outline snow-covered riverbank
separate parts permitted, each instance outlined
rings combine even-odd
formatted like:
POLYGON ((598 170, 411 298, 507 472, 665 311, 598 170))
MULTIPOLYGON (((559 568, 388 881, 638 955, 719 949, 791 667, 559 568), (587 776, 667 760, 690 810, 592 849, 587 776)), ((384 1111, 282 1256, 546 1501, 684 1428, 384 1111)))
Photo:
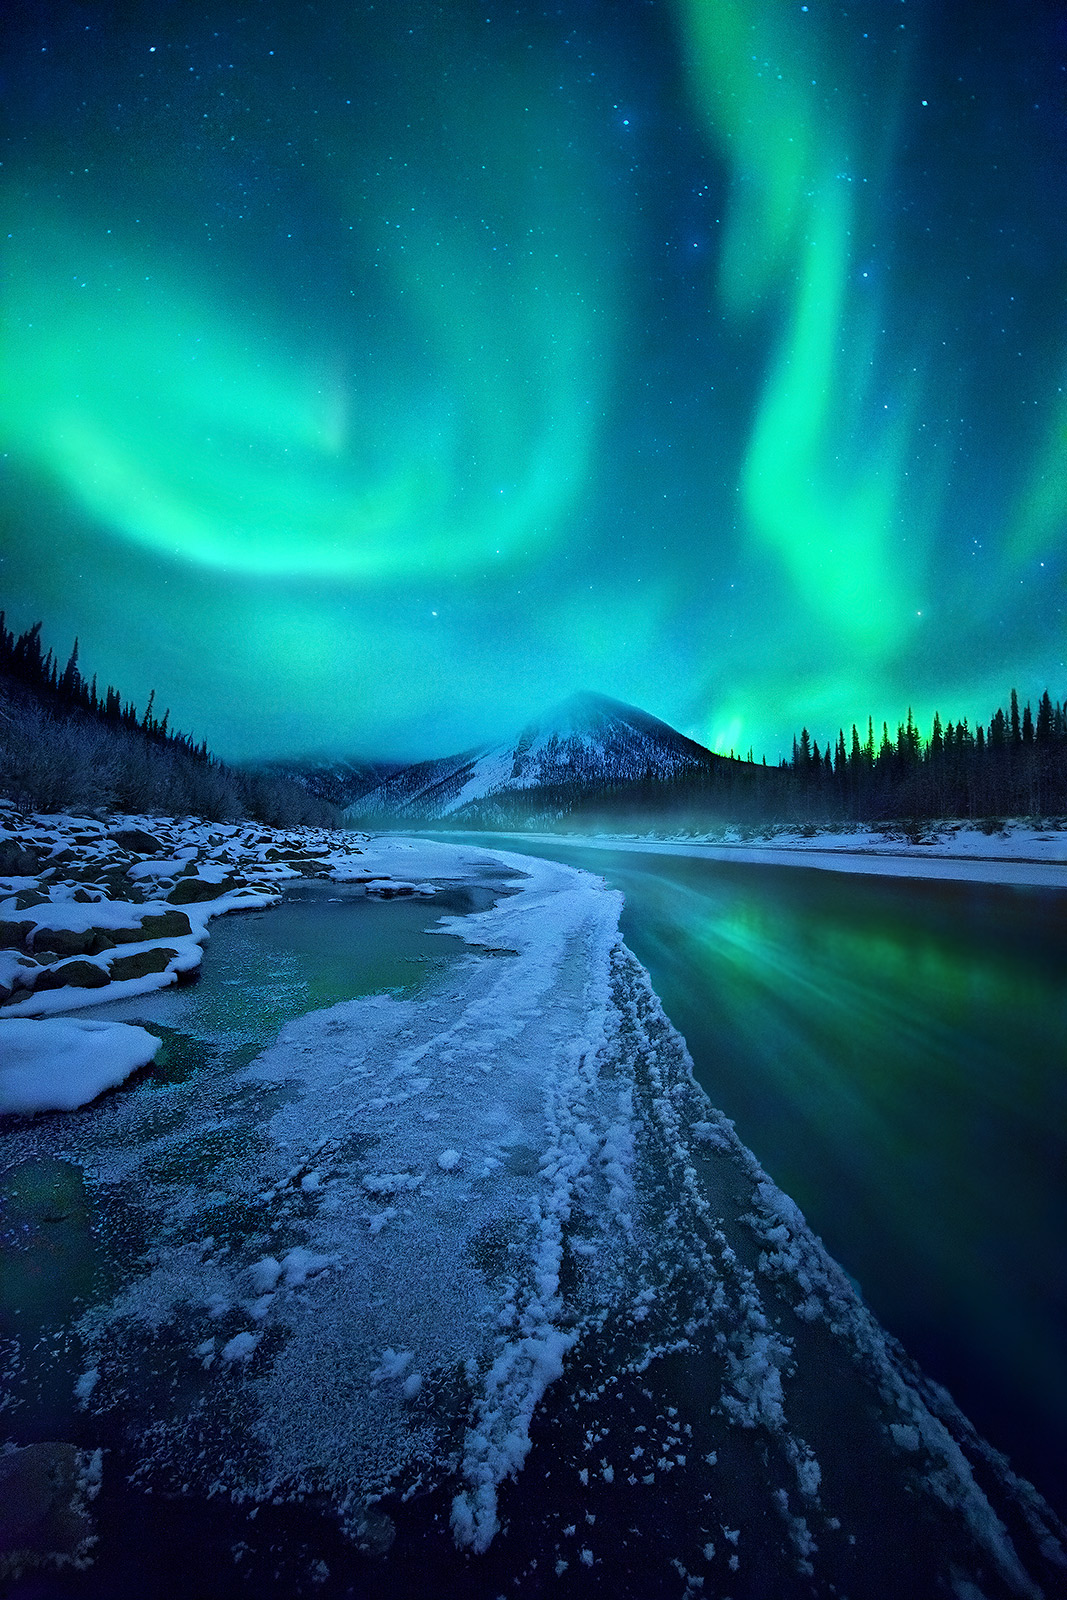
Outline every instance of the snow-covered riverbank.
POLYGON ((962 823, 938 824, 910 833, 869 827, 767 831, 728 829, 704 836, 547 834, 500 834, 509 841, 568 842, 595 849, 653 853, 764 865, 785 865, 880 876, 913 877, 1036 887, 1067 888, 1067 831, 1061 826, 1044 828, 1024 822, 1012 822, 992 834, 962 823))
MULTIPOLYGON (((491 909, 443 921, 470 949, 415 1000, 381 995, 344 1002, 287 1024, 274 1044, 241 1068, 205 1066, 180 1081, 121 1088, 80 1111, 6 1119, 0 1139, 4 1183, 43 1186, 42 1218, 16 1246, 28 1250, 47 1233, 50 1174, 78 1169, 86 1199, 67 1207, 106 1252, 105 1293, 69 1311, 69 1445, 115 1495, 113 1475, 197 1502, 234 1501, 248 1518, 235 1562, 249 1558, 259 1509, 312 1502, 338 1521, 355 1549, 385 1552, 412 1496, 425 1496, 424 1533, 484 1562, 500 1592, 513 1579, 531 1594, 696 1595, 916 1594, 1053 1595, 1066 1572, 1062 1527, 879 1326, 844 1275, 694 1081, 686 1049, 618 931, 621 897, 588 872, 462 842, 322 839, 304 854, 334 875, 424 892, 495 875, 501 892, 491 909)), ((6 1471, 16 1474, 34 1424, 33 1338, 9 1349, 6 1471)), ((207 845, 296 873, 292 835, 274 863, 264 829, 207 845)), ((345 1593, 343 1572, 320 1573, 309 1555, 302 1593, 345 1593)), ((277 892, 245 860, 222 862, 252 895, 277 892)), ((457 1567, 448 1593, 482 1593, 475 1568, 457 1567)), ((390 1553, 397 1592, 409 1592, 400 1537, 390 1553)), ((53 898, 20 909, 51 927, 53 898)), ((86 850, 108 848, 88 830, 86 850)))
POLYGON ((114 1023, 53 1021, 44 1029, 38 1020, 195 980, 213 917, 277 904, 286 882, 310 876, 360 886, 371 897, 432 896, 434 887, 402 876, 407 859, 402 846, 386 839, 367 854, 365 835, 306 828, 272 830, 256 825, 213 825, 196 820, 122 815, 105 819, 61 815, 21 818, 0 804, 0 1112, 69 1109, 85 1103, 152 1059, 158 1043, 142 1031, 114 1023))

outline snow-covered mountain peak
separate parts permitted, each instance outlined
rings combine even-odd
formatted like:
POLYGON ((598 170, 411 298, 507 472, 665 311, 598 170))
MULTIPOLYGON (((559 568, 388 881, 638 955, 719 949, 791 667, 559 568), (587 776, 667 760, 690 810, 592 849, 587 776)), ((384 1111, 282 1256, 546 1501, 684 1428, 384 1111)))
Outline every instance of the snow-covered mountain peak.
POLYGON ((386 814, 437 819, 482 811, 488 802, 503 806, 524 791, 585 790, 654 777, 660 778, 715 760, 708 751, 650 714, 604 695, 584 690, 531 720, 511 739, 438 761, 421 762, 394 775, 358 804, 360 815, 386 814))

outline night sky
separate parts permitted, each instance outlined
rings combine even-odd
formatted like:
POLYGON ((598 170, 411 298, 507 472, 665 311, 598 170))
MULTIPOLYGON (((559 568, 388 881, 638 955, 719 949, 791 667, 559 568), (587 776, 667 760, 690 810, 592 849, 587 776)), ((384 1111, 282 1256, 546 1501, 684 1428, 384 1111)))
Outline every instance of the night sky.
POLYGON ((777 756, 803 722, 821 739, 859 718, 988 717, 1010 689, 1063 698, 1067 483, 1067 12, 1032 0, 564 0, 558 5, 409 1, 45 4, 9 9, 3 60, 4 333, 0 357, 0 447, 3 451, 1 603, 18 629, 44 618, 46 639, 64 652, 78 633, 83 667, 143 704, 154 685, 159 709, 228 758, 317 752, 386 757, 437 755, 498 734, 583 687, 636 703, 713 747, 777 756))

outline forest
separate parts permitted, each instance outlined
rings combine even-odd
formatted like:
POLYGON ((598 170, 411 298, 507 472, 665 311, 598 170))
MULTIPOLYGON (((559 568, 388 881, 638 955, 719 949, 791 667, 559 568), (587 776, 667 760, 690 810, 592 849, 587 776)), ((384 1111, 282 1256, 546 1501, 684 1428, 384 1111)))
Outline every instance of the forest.
POLYGON ((861 822, 917 828, 935 819, 964 818, 995 832, 1005 818, 1067 816, 1067 703, 1055 704, 1046 689, 1034 710, 1029 703, 1020 709, 1017 692, 1012 689, 1007 707, 995 709, 987 725, 933 718, 929 737, 923 738, 910 710, 893 735, 884 721, 879 739, 869 717, 865 737, 855 725, 821 748, 805 727, 793 741, 792 756, 776 765, 715 755, 667 778, 650 770, 625 782, 597 786, 561 784, 492 796, 465 808, 450 824, 470 827, 577 828, 583 831, 647 831, 650 826, 697 831, 736 824, 753 826, 861 822))
POLYGON ((226 765, 211 754, 206 744, 169 728, 169 712, 156 716, 154 692, 142 714, 112 686, 99 693, 95 676, 87 682, 79 667, 77 639, 64 667, 42 646, 40 622, 18 636, 7 628, 4 613, 0 611, 0 792, 21 810, 112 809, 231 821, 249 819, 278 827, 302 823, 329 826, 339 823, 339 811, 289 778, 254 773, 226 765))
POLYGON ((875 821, 899 818, 962 818, 995 820, 1009 816, 1046 816, 1067 813, 1067 703, 1055 704, 1046 689, 1038 701, 1036 716, 1028 702, 1020 711, 1017 691, 1012 688, 1007 708, 996 708, 987 726, 969 727, 967 719, 943 724, 935 712, 929 738, 923 740, 910 711, 893 736, 884 721, 878 741, 870 718, 863 740, 854 723, 847 743, 842 729, 832 750, 828 742, 821 753, 805 728, 793 744, 792 760, 782 765, 784 796, 791 805, 819 816, 875 821))

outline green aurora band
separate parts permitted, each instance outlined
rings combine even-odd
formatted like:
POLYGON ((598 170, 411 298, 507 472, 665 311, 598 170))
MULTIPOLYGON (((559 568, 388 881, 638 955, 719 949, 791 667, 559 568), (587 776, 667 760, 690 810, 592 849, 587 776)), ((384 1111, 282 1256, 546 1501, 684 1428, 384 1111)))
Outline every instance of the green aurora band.
MULTIPOLYGON (((6 147, 4 335, 0 361, 0 434, 6 454, 4 600, 18 627, 42 615, 57 647, 77 631, 85 664, 143 702, 150 687, 223 753, 435 754, 501 731, 581 686, 638 702, 713 746, 776 754, 803 720, 822 738, 869 712, 986 716, 1008 687, 1062 694, 1062 533, 1067 514, 1067 400, 1062 391, 1062 223, 1042 221, 1008 264, 1003 245, 1048 173, 1048 134, 1020 129, 1000 152, 987 128, 1043 91, 1028 80, 1005 84, 969 44, 965 9, 860 5, 855 16, 746 0, 678 0, 674 7, 441 8, 406 0, 383 15, 359 5, 309 31, 289 6, 267 5, 251 25, 223 7, 208 26, 186 6, 160 19, 61 6, 8 44, 19 128, 6 147)), ((1047 47, 1019 22, 1005 49, 1047 47)))

